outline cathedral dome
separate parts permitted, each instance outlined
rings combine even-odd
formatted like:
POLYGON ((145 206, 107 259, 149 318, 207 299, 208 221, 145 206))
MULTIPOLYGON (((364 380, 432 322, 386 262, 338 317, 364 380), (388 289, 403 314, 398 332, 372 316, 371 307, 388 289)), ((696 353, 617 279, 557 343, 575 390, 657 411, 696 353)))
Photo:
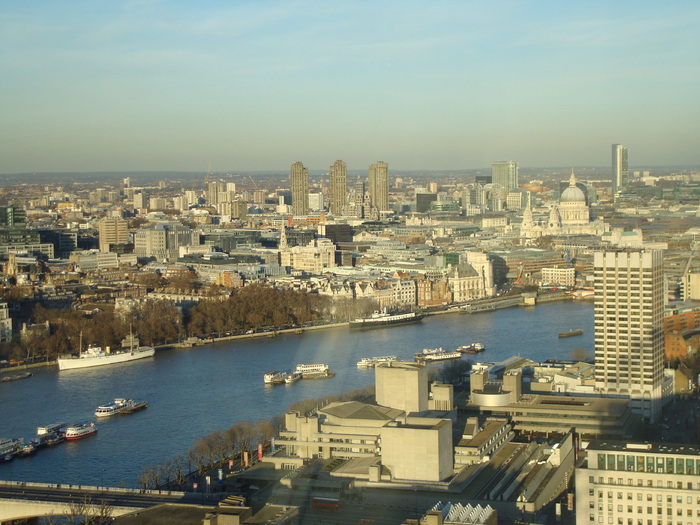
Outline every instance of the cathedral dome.
POLYGON ((584 192, 579 188, 575 186, 573 187, 570 186, 564 190, 561 195, 560 200, 561 203, 568 202, 584 202, 585 204, 586 198, 584 192))
POLYGON ((560 203, 586 203, 586 197, 583 191, 577 186, 576 179, 573 168, 570 178, 569 187, 565 189, 562 193, 560 197, 560 203))

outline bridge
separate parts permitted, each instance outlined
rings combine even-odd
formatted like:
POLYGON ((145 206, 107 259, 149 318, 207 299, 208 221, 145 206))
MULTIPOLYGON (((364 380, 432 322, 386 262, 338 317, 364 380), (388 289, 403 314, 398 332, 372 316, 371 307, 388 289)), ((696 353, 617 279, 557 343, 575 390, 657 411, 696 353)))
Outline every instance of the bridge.
POLYGON ((198 505, 216 505, 223 495, 160 490, 145 490, 60 484, 30 483, 11 481, 0 481, 0 524, 17 519, 39 516, 47 516, 82 515, 87 516, 108 515, 114 517, 163 503, 172 503, 198 505))

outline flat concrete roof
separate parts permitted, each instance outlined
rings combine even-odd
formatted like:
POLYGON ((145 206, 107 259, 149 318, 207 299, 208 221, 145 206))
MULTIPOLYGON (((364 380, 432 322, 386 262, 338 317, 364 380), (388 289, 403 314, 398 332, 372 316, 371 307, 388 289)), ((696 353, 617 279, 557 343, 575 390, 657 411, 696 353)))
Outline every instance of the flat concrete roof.
POLYGON ((654 443, 646 443, 627 441, 592 440, 586 450, 614 451, 627 452, 631 453, 640 452, 652 454, 662 454, 689 455, 700 456, 700 445, 676 444, 654 443))

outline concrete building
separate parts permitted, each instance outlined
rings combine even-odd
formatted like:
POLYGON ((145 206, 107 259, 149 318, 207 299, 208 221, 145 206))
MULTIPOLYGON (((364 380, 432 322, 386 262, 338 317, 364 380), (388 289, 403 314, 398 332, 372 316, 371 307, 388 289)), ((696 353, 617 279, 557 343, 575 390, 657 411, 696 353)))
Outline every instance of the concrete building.
POLYGON ((671 445, 634 442, 592 441, 586 450, 585 460, 576 470, 576 525, 591 524, 634 525, 677 525, 696 524, 700 519, 700 498, 697 493, 700 488, 700 448, 692 445, 671 445))
POLYGON ((4 303, 0 303, 0 342, 9 342, 12 337, 12 320, 9 314, 8 304, 3 302, 4 303))
POLYGON ((99 249, 102 252, 110 252, 110 244, 122 244, 129 241, 129 236, 128 221, 121 218, 104 218, 98 223, 99 249))
POLYGON ((342 215, 346 203, 347 187, 347 166, 345 162, 341 160, 337 160, 330 168, 330 211, 335 215, 342 215))
POLYGON ((309 182, 308 175, 308 168, 305 168, 302 162, 296 162, 291 166, 290 175, 290 180, 292 191, 292 214, 298 216, 303 216, 307 215, 309 210, 308 197, 309 182))
POLYGON ((380 161, 369 167, 368 174, 368 182, 371 205, 381 211, 385 211, 389 210, 388 194, 389 192, 388 163, 380 161))
POLYGON ((651 422, 656 420, 662 405, 664 342, 663 332, 664 298, 663 253, 655 251, 618 251, 596 252, 594 256, 595 318, 595 342, 596 388, 603 395, 629 397, 632 409, 651 422))
POLYGON ((304 271, 315 274, 322 274, 325 268, 329 268, 336 267, 335 257, 336 247, 329 239, 324 238, 314 239, 306 246, 295 246, 291 248, 286 248, 286 233, 283 229, 284 237, 280 243, 280 264, 291 268, 304 271))
POLYGON ((195 231, 179 223, 162 223, 137 230, 134 236, 134 252, 138 258, 154 258, 159 262, 166 260, 176 260, 179 255, 179 247, 199 244, 199 238, 195 231))
POLYGON ((499 184, 504 190, 505 194, 518 187, 518 163, 515 161, 498 161, 492 163, 491 174, 491 180, 493 184, 499 184))
POLYGON ((628 185, 629 176, 628 161, 628 152, 627 148, 619 144, 612 144, 612 190, 613 196, 628 185))
POLYGON ((552 285, 556 285, 564 287, 574 287, 576 283, 576 275, 575 268, 560 268, 556 267, 552 268, 548 267, 546 268, 542 268, 541 273, 542 274, 541 283, 543 285, 547 284, 552 285))
POLYGON ((408 414, 422 412, 428 410, 428 385, 427 368, 422 364, 411 362, 391 362, 375 367, 376 400, 378 405, 400 409, 408 414))

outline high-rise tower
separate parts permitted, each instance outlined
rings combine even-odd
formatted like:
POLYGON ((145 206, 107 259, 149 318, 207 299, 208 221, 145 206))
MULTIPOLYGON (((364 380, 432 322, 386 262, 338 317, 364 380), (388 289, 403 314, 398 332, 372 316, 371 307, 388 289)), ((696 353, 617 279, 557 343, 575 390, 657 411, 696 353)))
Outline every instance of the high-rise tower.
POLYGON ((515 161, 498 161, 492 163, 492 183, 497 184, 504 188, 505 194, 518 187, 518 163, 515 161))
POLYGON ((605 395, 629 397, 632 409, 653 423, 657 419, 662 405, 662 395, 664 344, 663 328, 664 300, 663 255, 660 250, 640 251, 598 251, 594 255, 595 311, 595 347, 596 389, 605 395))
POLYGON ((389 210, 388 197, 389 190, 388 169, 388 163, 381 161, 369 166, 368 177, 368 183, 371 202, 372 206, 381 211, 389 210))
POLYGON ((613 198, 617 191, 627 186, 629 177, 628 164, 628 152, 627 148, 619 144, 612 144, 612 184, 613 198))
POLYGON ((302 162, 296 162, 291 166, 290 179, 292 191, 292 211, 293 215, 307 215, 309 207, 308 200, 309 183, 308 176, 308 168, 305 168, 302 162))
POLYGON ((341 160, 337 160, 330 168, 330 210, 333 214, 338 215, 342 214, 346 202, 347 186, 347 170, 346 163, 341 160))

